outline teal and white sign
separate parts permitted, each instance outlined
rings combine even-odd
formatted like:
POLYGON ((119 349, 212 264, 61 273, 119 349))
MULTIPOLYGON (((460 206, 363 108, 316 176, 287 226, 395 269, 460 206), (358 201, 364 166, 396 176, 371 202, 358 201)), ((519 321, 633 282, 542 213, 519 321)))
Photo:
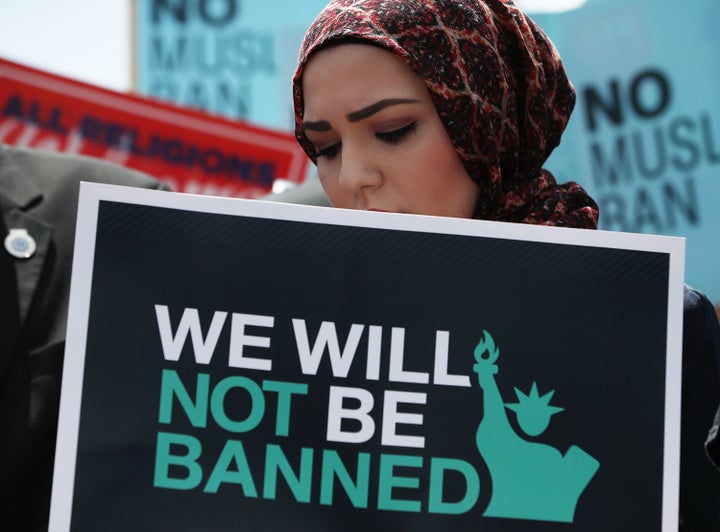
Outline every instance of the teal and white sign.
POLYGON ((680 404, 684 241, 678 238, 325 208, 87 184, 81 190, 64 370, 50 530, 168 530, 457 531, 518 532, 620 530, 677 531, 679 502, 680 404))
POLYGON ((578 93, 577 105, 561 144, 547 166, 561 181, 574 180, 582 184, 600 205, 600 228, 610 230, 682 236, 687 238, 686 281, 707 293, 717 306, 720 302, 720 183, 720 33, 716 25, 720 17, 720 3, 716 0, 695 0, 682 6, 674 0, 589 0, 582 8, 560 14, 532 16, 555 42, 578 93))
POLYGON ((292 129, 291 77, 295 68, 299 47, 305 30, 328 0, 134 0, 134 31, 136 89, 139 93, 206 110, 233 118, 242 118, 262 126, 285 130, 292 129))

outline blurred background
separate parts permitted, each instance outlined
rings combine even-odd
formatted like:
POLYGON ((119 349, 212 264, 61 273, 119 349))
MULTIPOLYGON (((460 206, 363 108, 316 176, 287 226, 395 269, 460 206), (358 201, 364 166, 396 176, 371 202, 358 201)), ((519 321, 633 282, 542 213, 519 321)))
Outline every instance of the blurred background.
MULTIPOLYGON (((171 183, 175 190, 252 197, 297 186, 315 175, 293 143, 290 80, 302 34, 326 0, 65 0, 0 0, 0 142, 100 156, 141 169, 171 183)), ((686 237, 686 280, 720 305, 720 211, 715 204, 720 197, 720 37, 714 25, 720 17, 720 1, 696 0, 680 3, 669 0, 527 0, 518 2, 554 40, 578 94, 576 108, 563 140, 546 165, 560 181, 578 181, 600 203, 600 229, 686 237)))
MULTIPOLYGON (((54 0, 1 0, 0 5, 0 18, 2 25, 0 36, 0 56, 15 61, 111 89, 125 91, 134 90, 133 53, 133 13, 147 9, 152 19, 153 5, 166 13, 172 13, 174 8, 186 6, 186 13, 200 13, 202 4, 218 18, 234 4, 237 18, 248 17, 242 13, 255 4, 267 28, 274 28, 274 18, 281 14, 292 15, 299 32, 303 31, 326 2, 325 0, 274 0, 261 2, 213 0, 202 2, 198 0, 168 0, 155 2, 151 0, 67 0, 61 3, 54 0)), ((585 0, 526 0, 517 4, 536 12, 554 12, 581 6, 585 0)), ((301 34, 289 36, 299 42, 301 34)), ((283 21, 292 20, 287 16, 283 16, 283 21)))

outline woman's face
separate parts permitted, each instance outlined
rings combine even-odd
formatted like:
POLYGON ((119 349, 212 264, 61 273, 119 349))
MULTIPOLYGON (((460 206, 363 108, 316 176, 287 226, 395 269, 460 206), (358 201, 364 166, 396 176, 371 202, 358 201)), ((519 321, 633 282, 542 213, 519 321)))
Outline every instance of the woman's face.
POLYGON ((390 52, 374 46, 359 44, 344 44, 319 50, 308 62, 303 73, 304 112, 303 129, 316 151, 318 175, 332 206, 343 208, 471 218, 477 201, 478 189, 465 170, 438 115, 423 81, 399 58, 390 52))

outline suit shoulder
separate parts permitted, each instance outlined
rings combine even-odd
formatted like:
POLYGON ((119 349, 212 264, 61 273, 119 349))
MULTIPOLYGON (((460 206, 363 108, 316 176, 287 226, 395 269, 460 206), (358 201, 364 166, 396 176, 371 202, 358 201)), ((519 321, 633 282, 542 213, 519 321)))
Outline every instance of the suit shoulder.
POLYGON ((2 146, 0 153, 0 168, 12 167, 16 173, 25 179, 37 181, 43 189, 76 185, 83 181, 148 188, 157 188, 169 190, 168 186, 150 175, 123 166, 119 164, 87 156, 52 152, 42 150, 2 146))

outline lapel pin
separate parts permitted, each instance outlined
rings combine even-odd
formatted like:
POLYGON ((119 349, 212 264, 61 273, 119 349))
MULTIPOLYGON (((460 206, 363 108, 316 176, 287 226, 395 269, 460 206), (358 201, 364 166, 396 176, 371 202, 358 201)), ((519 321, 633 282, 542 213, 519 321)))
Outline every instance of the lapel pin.
POLYGON ((4 243, 5 248, 10 255, 20 259, 29 259, 35 252, 37 248, 35 239, 28 233, 26 229, 10 229, 8 234, 5 238, 4 243))

